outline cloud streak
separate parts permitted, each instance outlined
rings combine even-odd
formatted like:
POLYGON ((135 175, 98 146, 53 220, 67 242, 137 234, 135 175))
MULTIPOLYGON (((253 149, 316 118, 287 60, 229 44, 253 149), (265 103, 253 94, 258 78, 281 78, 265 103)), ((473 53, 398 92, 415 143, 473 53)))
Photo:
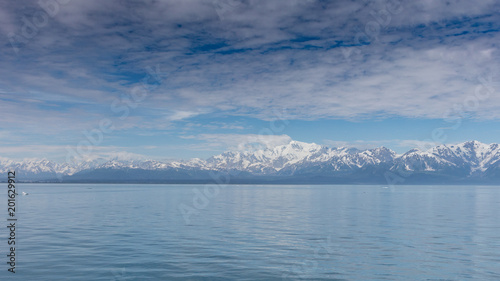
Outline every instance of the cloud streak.
MULTIPOLYGON (((175 1, 89 1, 71 1, 60 6, 58 11, 34 37, 25 42, 16 39, 13 45, 11 35, 21 36, 27 20, 33 22, 34 15, 43 11, 36 1, 8 1, 0 4, 0 29, 3 47, 0 51, 0 99, 5 121, 1 126, 7 130, 25 134, 35 131, 51 132, 65 138, 91 126, 101 118, 117 118, 110 108, 112 102, 140 83, 146 68, 160 65, 164 82, 134 111, 121 128, 148 128, 152 130, 181 130, 183 121, 203 116, 236 116, 266 120, 272 119, 276 109, 286 109, 289 119, 304 120, 333 119, 356 120, 393 117, 416 118, 443 118, 454 112, 479 120, 500 120, 499 70, 500 54, 498 50, 500 19, 496 11, 500 9, 499 1, 400 1, 396 0, 378 1, 211 1, 197 0, 175 1), (488 87, 490 94, 477 100, 477 87, 488 87), (366 35, 367 28, 379 25, 378 32, 366 35)), ((219 138, 220 142, 230 146, 232 142, 219 138)))

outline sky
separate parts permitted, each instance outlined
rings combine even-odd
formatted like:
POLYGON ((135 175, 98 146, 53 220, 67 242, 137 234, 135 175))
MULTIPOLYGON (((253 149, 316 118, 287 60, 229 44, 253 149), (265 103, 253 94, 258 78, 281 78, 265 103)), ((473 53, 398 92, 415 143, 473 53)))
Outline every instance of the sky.
POLYGON ((500 1, 431 0, 413 1, 385 0, 378 1, 266 0, 206 0, 158 1, 43 0, 39 1, 0 1, 0 157, 15 159, 36 158, 64 161, 70 154, 84 157, 121 155, 167 160, 204 158, 229 150, 248 150, 285 144, 293 140, 332 146, 351 146, 361 148, 388 147, 400 154, 414 147, 427 148, 440 144, 477 140, 487 143, 500 143, 500 34, 500 1))

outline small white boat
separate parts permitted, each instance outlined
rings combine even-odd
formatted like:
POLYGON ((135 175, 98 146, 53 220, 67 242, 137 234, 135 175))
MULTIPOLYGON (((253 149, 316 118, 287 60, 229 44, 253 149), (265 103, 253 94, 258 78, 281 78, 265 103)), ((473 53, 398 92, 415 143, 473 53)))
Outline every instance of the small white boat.
POLYGON ((23 191, 22 194, 23 196, 28 195, 30 194, 23 191))

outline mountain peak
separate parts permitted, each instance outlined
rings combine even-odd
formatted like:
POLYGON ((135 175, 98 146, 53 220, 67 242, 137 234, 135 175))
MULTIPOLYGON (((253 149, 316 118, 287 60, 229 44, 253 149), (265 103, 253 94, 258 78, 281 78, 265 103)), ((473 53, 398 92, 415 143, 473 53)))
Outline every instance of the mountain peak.
POLYGON ((422 153, 422 152, 421 150, 417 148, 414 148, 410 150, 403 154, 404 155, 408 155, 416 153, 422 153))
POLYGON ((290 141, 289 143, 271 148, 264 148, 254 151, 229 151, 211 157, 205 160, 195 158, 187 161, 159 161, 142 159, 133 154, 121 153, 86 160, 79 163, 65 163, 59 164, 46 159, 27 159, 20 161, 16 161, 0 157, 0 172, 11 170, 17 170, 27 180, 43 180, 75 175, 82 171, 89 172, 107 168, 122 169, 132 173, 147 170, 158 171, 158 174, 168 178, 174 172, 179 178, 194 176, 211 170, 224 171, 238 170, 254 176, 292 177, 296 175, 318 176, 326 178, 351 174, 363 171, 377 173, 380 169, 393 171, 406 170, 436 175, 444 175, 459 178, 470 177, 480 179, 484 176, 496 177, 500 176, 497 171, 500 161, 500 149, 498 144, 484 144, 478 141, 471 141, 453 145, 439 145, 427 151, 412 149, 402 155, 398 155, 393 151, 383 146, 375 148, 361 150, 350 147, 331 148, 313 143, 308 143, 297 141, 290 141))
POLYGON ((308 150, 321 148, 322 146, 315 143, 308 143, 297 141, 292 141, 287 145, 283 145, 286 146, 284 147, 289 146, 297 150, 308 150))
POLYGON ((471 140, 473 141, 468 141, 461 144, 465 147, 477 147, 482 145, 486 145, 485 144, 480 142, 476 140, 471 140))

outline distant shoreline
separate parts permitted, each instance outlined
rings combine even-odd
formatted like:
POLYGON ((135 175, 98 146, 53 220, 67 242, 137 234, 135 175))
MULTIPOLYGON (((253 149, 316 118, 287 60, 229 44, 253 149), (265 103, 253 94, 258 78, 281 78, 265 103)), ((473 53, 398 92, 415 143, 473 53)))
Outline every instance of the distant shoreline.
MULTIPOLYGON (((268 185, 272 186, 273 185, 277 186, 282 185, 294 185, 298 186, 309 185, 313 185, 317 186, 324 185, 348 185, 371 186, 385 186, 389 187, 406 186, 430 186, 428 185, 445 186, 453 185, 462 186, 500 186, 500 183, 482 182, 470 182, 436 183, 407 183, 391 185, 380 183, 323 183, 285 182, 276 182, 272 183, 266 182, 238 182, 238 181, 226 183, 219 183, 206 181, 194 182, 177 182, 173 181, 165 182, 141 181, 132 182, 130 181, 109 181, 79 182, 41 181, 18 181, 18 183, 25 184, 131 184, 129 185, 137 184, 160 185, 215 185, 268 185)), ((0 181, 0 183, 7 183, 7 181, 0 181)))

